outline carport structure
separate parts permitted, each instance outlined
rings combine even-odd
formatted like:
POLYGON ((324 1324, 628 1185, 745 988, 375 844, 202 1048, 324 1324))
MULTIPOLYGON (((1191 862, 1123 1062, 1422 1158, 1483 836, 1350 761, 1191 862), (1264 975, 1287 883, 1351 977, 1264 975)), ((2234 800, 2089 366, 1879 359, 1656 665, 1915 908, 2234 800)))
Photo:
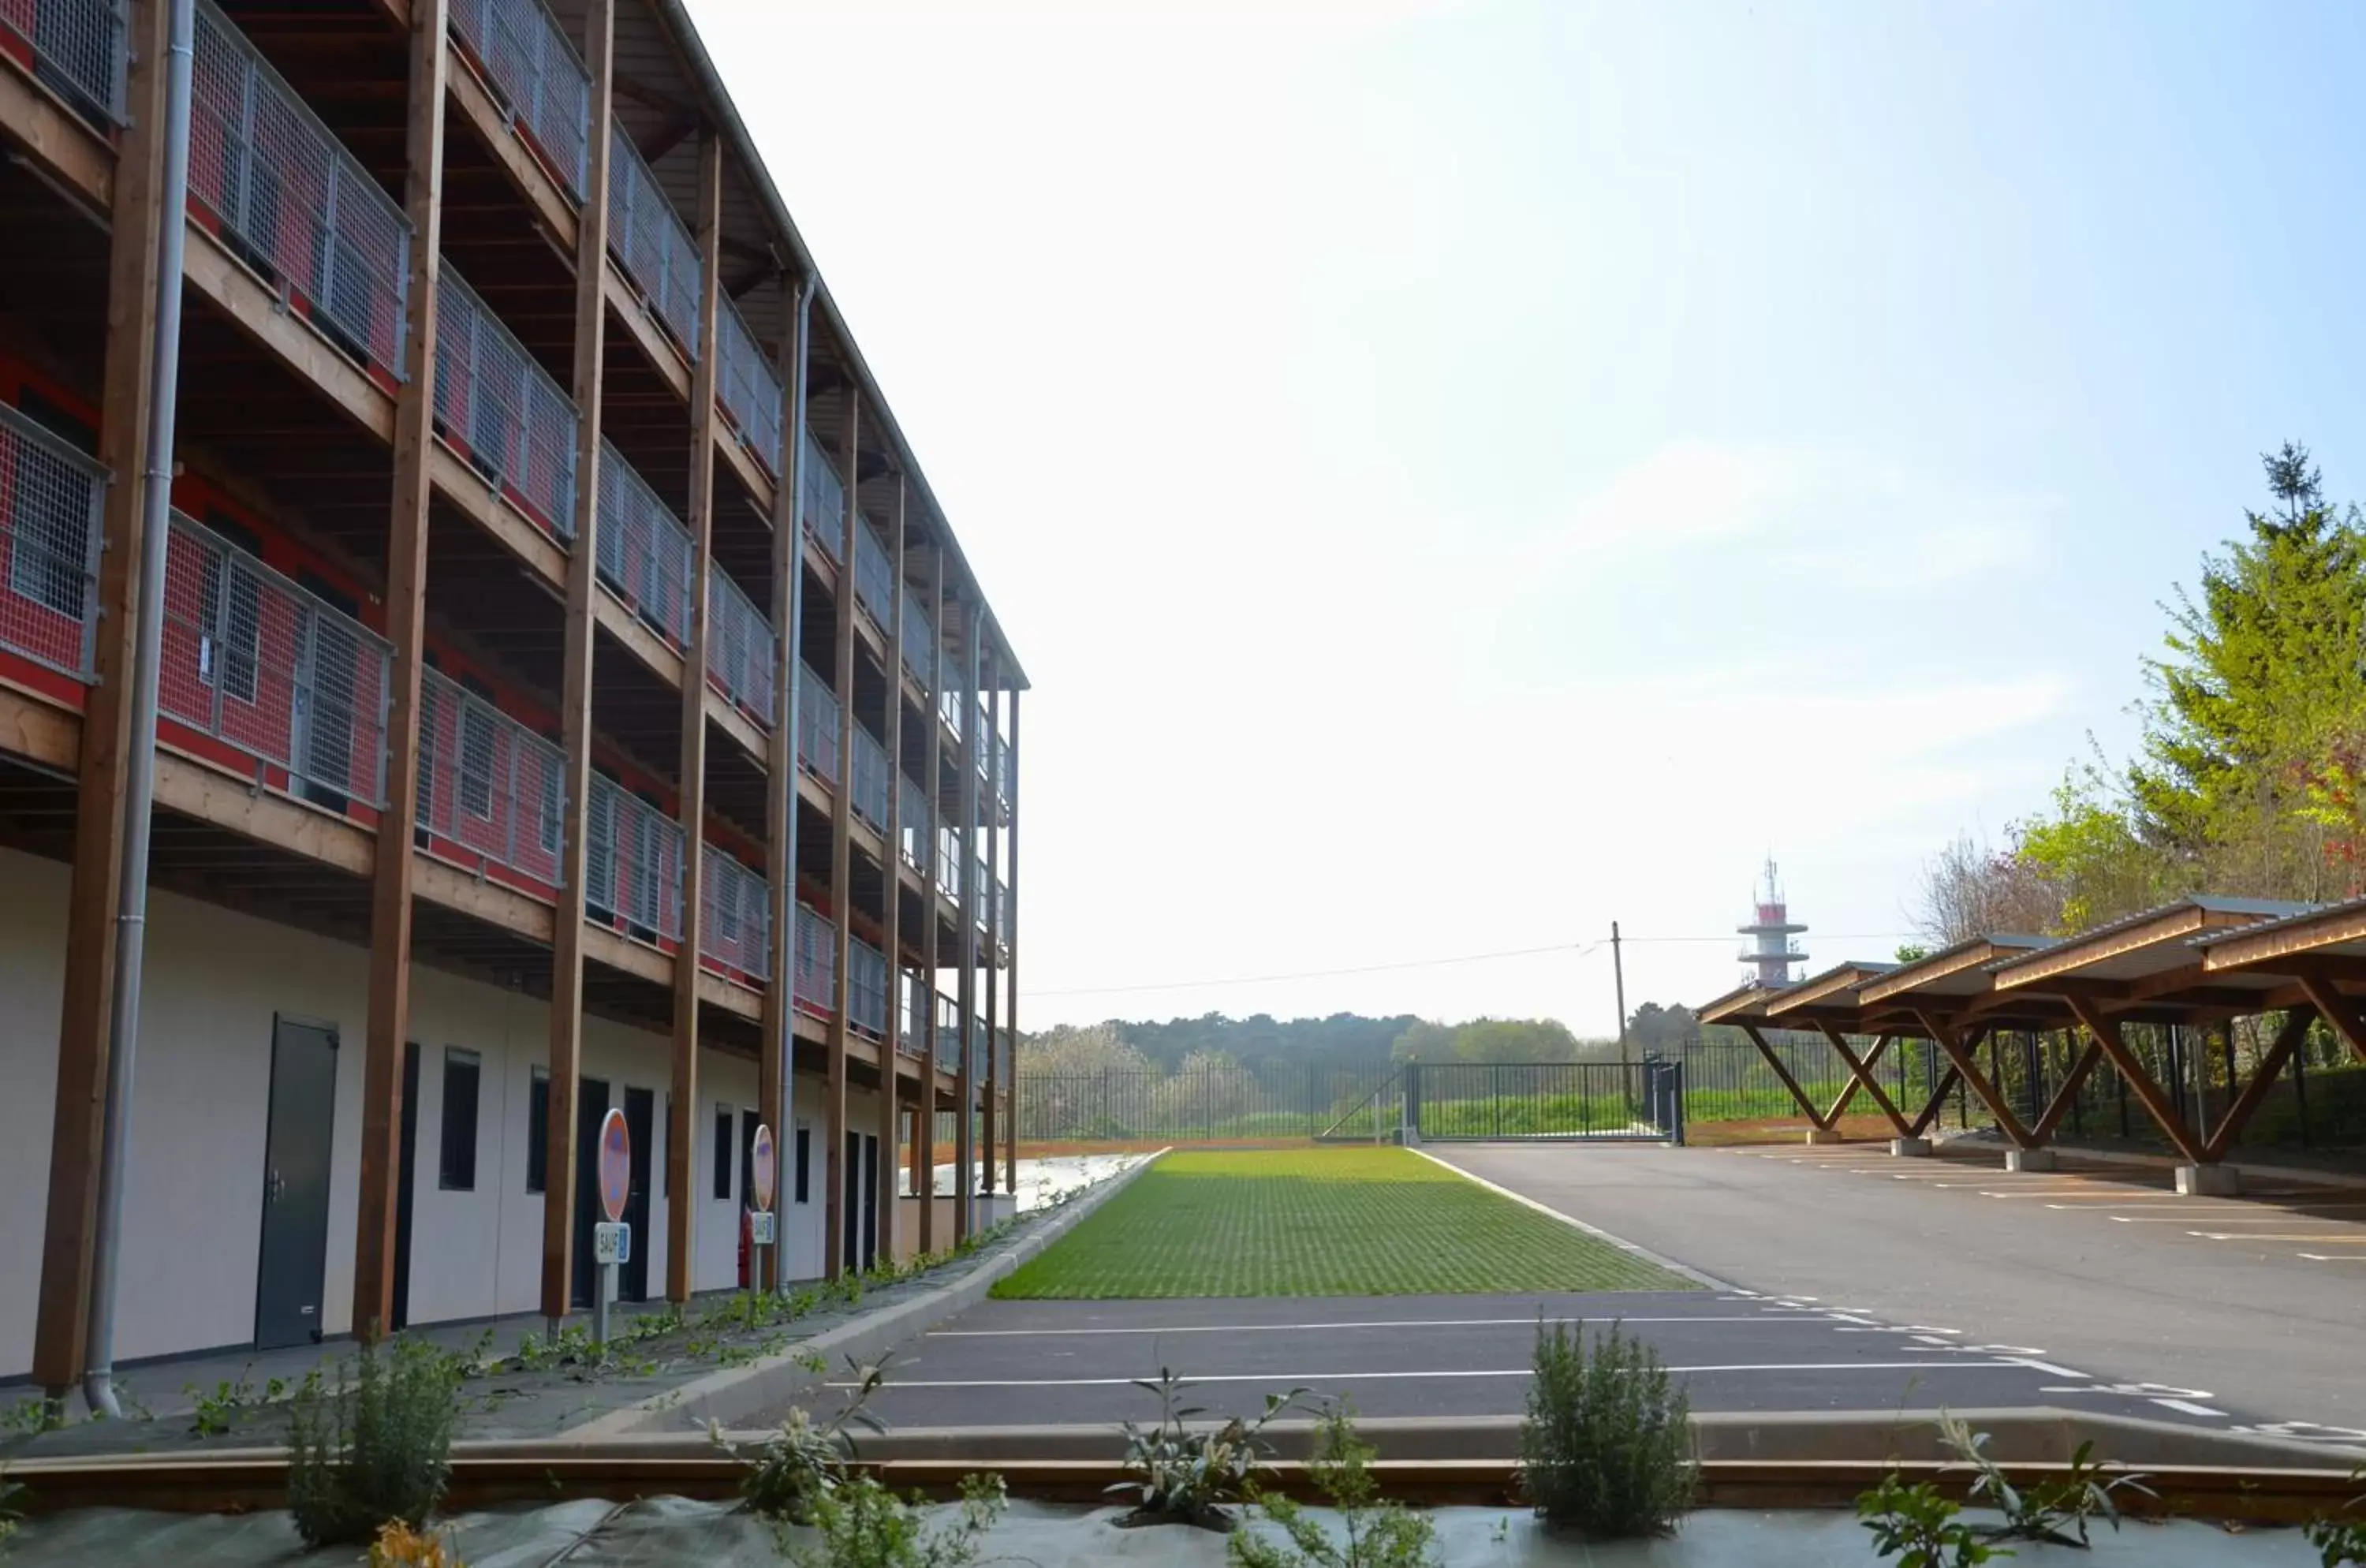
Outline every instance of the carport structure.
MULTIPOLYGON (((2007 1168, 2031 1171, 2051 1168, 2055 1134, 2087 1079, 2100 1066, 2112 1069, 2180 1156, 2180 1190, 2225 1193, 2236 1185, 2223 1160, 2318 1018, 2366 1060, 2366 1018, 2354 995, 2366 989, 2366 898, 2323 908, 2282 901, 2193 896, 2062 939, 2000 934, 1974 938, 1905 963, 1843 963, 1788 987, 1734 990, 1699 1010, 1702 1022, 1733 1025, 1749 1037, 1810 1121, 1809 1143, 1836 1139, 1838 1119, 1863 1089, 1896 1130, 1893 1153, 1928 1153, 1927 1129, 1958 1083, 1980 1099, 2008 1144, 2007 1168), (2250 1077, 2213 1128, 2191 1127, 2125 1036, 2129 1025, 2165 1025, 2225 1040, 2233 1019, 2282 1014, 2250 1077), (1976 1057, 1980 1042, 2002 1031, 2060 1032, 2072 1045, 2069 1069, 2034 1119, 2024 1120, 1976 1057), (1829 1043, 1850 1078, 1834 1103, 1820 1109, 1804 1093, 1765 1037, 1768 1030, 1812 1031, 1829 1043), (1884 1092, 1872 1069, 1897 1041, 1929 1039, 1949 1065, 1926 1102, 1910 1115, 1884 1092)), ((2232 1045, 2227 1048, 2229 1091, 2235 1077, 2232 1045)))

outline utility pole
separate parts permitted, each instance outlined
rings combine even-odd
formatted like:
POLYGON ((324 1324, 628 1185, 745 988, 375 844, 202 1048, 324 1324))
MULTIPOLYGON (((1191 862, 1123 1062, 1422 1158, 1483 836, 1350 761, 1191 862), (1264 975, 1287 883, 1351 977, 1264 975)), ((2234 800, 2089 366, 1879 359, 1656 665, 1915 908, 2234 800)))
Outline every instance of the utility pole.
POLYGON ((1618 922, 1615 919, 1610 927, 1614 958, 1614 975, 1618 1019, 1617 1035, 1621 1059, 1625 1059, 1628 1036, 1627 1010, 1624 1004, 1623 959, 1618 922))

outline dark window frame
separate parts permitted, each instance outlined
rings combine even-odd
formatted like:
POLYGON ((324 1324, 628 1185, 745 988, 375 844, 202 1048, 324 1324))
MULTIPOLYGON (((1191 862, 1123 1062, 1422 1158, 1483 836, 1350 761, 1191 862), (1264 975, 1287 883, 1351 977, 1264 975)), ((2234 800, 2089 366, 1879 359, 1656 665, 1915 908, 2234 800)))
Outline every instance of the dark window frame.
POLYGON ((531 1194, 542 1194, 546 1189, 549 1101, 549 1080, 546 1067, 535 1066, 531 1071, 527 1109, 527 1136, 525 1190, 531 1194))
POLYGON ((733 1109, 726 1105, 718 1105, 714 1116, 715 1138, 711 1160, 712 1166, 711 1198, 716 1201, 727 1202, 732 1199, 737 1147, 737 1116, 733 1109))
POLYGON ((448 1044, 445 1049, 439 1122, 439 1190, 475 1191, 483 1066, 481 1053, 448 1044), (455 1119, 465 1116, 464 1125, 455 1119))

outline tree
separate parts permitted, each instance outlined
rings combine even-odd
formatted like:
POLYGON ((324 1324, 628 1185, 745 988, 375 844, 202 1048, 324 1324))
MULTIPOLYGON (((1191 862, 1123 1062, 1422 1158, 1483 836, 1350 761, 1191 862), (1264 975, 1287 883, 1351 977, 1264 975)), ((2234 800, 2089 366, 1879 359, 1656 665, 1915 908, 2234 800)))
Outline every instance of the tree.
POLYGON ((1457 1029, 1426 1020, 1415 1020, 1393 1043, 1390 1054, 1392 1061, 1442 1062, 1454 1059, 1457 1029))
POLYGON ((1464 1025, 1457 1032, 1454 1054, 1459 1060, 1475 1062, 1515 1063, 1572 1062, 1579 1058, 1578 1042, 1566 1026, 1554 1020, 1513 1020, 1481 1019, 1464 1025))
POLYGON ((1681 1004, 1665 1007, 1647 1001, 1637 1008, 1628 1020, 1627 1034, 1629 1048, 1636 1051, 1668 1050, 1700 1036, 1700 1024, 1690 1009, 1681 1004))
POLYGON ((2022 852, 2017 841, 2001 851, 1963 833, 1925 864, 1918 930, 1934 945, 1944 947, 1977 937, 2002 933, 2046 933, 2060 920, 2062 899, 2039 863, 2022 852))

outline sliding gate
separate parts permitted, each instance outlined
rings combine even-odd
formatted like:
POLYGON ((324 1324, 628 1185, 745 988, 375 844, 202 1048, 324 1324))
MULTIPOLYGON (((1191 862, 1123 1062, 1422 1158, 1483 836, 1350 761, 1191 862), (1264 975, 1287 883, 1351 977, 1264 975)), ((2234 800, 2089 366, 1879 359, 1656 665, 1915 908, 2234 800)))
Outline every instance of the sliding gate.
POLYGON ((1684 1142, 1683 1065, 1654 1058, 1630 1062, 1403 1064, 1362 1103, 1319 1135, 1324 1141, 1457 1141, 1684 1142))

